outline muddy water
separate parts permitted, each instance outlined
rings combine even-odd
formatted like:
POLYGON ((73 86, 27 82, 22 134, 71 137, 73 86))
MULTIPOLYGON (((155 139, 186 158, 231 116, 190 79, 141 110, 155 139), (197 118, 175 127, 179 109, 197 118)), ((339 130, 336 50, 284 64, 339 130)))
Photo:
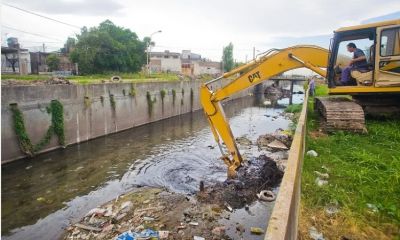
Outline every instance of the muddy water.
MULTIPOLYGON (((197 188, 200 180, 211 181, 223 181, 226 177, 226 167, 219 159, 220 154, 217 148, 209 148, 215 144, 202 112, 198 111, 140 127, 42 155, 2 166, 2 234, 5 239, 57 239, 70 221, 77 221, 89 210, 126 192, 140 186, 166 187, 172 191, 192 194, 197 188)), ((279 115, 284 109, 268 108, 262 105, 264 101, 263 96, 239 99, 226 103, 225 110, 235 136, 246 135, 254 141, 258 135, 274 131, 278 128, 287 128, 290 121, 280 117, 273 121, 270 117, 279 115)), ((259 222, 264 228, 269 214, 264 213, 259 222)), ((303 96, 299 95, 294 97, 294 102, 301 102, 303 96)), ((288 104, 288 99, 283 99, 278 102, 281 106, 288 104)), ((251 205, 250 210, 255 208, 259 211, 260 205, 251 205)), ((265 205, 266 209, 272 208, 265 205)))

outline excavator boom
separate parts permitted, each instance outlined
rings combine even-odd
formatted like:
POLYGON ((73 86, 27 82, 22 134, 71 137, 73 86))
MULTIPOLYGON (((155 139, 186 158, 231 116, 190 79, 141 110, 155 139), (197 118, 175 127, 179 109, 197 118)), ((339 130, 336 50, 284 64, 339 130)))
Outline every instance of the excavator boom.
POLYGON ((222 154, 222 160, 228 165, 228 177, 235 177, 237 168, 241 165, 242 159, 227 119, 222 108, 221 101, 236 93, 267 80, 274 76, 289 70, 305 67, 310 69, 322 76, 326 78, 326 72, 325 68, 327 67, 329 50, 320 47, 311 45, 301 45, 283 49, 275 49, 268 51, 261 57, 224 74, 224 75, 202 85, 200 91, 200 100, 207 118, 210 124, 212 132, 222 154), (238 77, 225 86, 214 91, 209 88, 210 84, 220 79, 230 77, 238 74, 238 77), (224 152, 222 146, 224 142, 228 152, 224 152))

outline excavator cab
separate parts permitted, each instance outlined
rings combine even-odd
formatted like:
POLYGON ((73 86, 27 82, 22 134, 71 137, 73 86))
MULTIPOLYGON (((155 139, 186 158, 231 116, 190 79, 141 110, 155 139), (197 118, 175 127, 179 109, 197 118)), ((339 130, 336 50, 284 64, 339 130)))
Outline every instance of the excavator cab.
POLYGON ((327 79, 330 95, 352 95, 353 101, 348 98, 342 102, 338 102, 336 98, 316 98, 316 109, 320 109, 321 116, 325 118, 327 127, 346 130, 350 128, 355 131, 365 131, 364 118, 364 111, 371 107, 382 113, 386 108, 389 112, 400 111, 400 105, 400 19, 342 28, 335 31, 329 50, 314 45, 301 45, 280 49, 272 49, 264 53, 259 57, 226 73, 219 77, 203 84, 200 89, 200 101, 211 127, 212 132, 222 154, 221 158, 228 167, 228 177, 234 177, 237 168, 241 166, 242 158, 239 151, 222 107, 221 101, 238 92, 268 80, 273 77, 290 70, 300 68, 307 68, 327 79), (346 45, 350 42, 354 42, 364 53, 367 59, 367 67, 362 71, 351 71, 352 82, 350 85, 340 86, 336 83, 341 77, 340 69, 348 65, 353 55, 346 52, 346 45), (233 79, 224 86, 212 87, 212 84, 224 78, 233 79))
POLYGON ((377 93, 388 92, 395 89, 389 87, 400 86, 400 20, 388 21, 362 25, 358 26, 341 28, 335 31, 334 36, 331 42, 327 73, 328 86, 331 88, 330 94, 358 94, 361 92, 373 92, 377 93), (360 70, 351 70, 351 83, 343 87, 338 84, 342 74, 340 70, 349 65, 352 55, 346 51, 346 45, 351 42, 355 43, 357 47, 363 51, 366 57, 368 65, 364 68, 360 70))

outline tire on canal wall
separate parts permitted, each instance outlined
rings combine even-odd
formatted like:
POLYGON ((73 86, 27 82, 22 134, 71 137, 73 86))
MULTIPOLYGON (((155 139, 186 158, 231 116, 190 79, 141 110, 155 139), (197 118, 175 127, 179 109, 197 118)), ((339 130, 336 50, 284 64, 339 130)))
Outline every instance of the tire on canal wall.
MULTIPOLYGON (((145 124, 201 109, 199 98, 199 88, 202 82, 198 81, 182 81, 180 82, 118 83, 78 85, 35 85, 13 86, 2 86, 1 97, 1 125, 2 129, 1 136, 1 159, 3 163, 26 157, 20 148, 14 128, 13 116, 9 105, 16 103, 23 116, 27 133, 33 144, 38 143, 46 133, 51 123, 51 114, 47 113, 46 109, 50 104, 52 100, 58 100, 64 107, 64 121, 65 141, 67 145, 78 143, 145 124)), ((46 152, 60 147, 56 136, 52 136, 50 143, 39 152, 46 152)), ((231 97, 233 99, 249 95, 253 90, 250 88, 231 97)), ((217 82, 213 84, 219 87, 221 83, 217 82)))

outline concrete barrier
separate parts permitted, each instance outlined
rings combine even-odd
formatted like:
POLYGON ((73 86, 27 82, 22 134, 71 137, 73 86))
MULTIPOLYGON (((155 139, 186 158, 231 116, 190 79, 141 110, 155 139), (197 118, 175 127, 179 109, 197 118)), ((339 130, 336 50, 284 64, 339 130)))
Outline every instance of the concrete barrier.
MULTIPOLYGON (((23 114, 27 132, 33 144, 38 143, 45 134, 51 123, 51 115, 46 112, 46 107, 50 105, 51 100, 59 100, 64 106, 65 138, 67 144, 73 144, 121 131, 152 122, 201 109, 198 91, 202 82, 196 81, 163 82, 125 83, 91 84, 85 85, 48 85, 26 86, 2 86, 1 118, 2 130, 1 136, 2 144, 1 162, 6 163, 26 156, 21 151, 15 132, 10 105, 16 103, 23 114), (149 92, 151 99, 155 100, 151 107, 151 113, 149 109, 147 92, 149 92), (165 98, 161 99, 161 90, 165 90, 165 98), (176 94, 175 101, 173 95, 173 89, 176 94), (134 96, 129 94, 134 89, 134 96)), ((53 137, 51 141, 41 152, 49 151, 60 147, 57 142, 57 137, 53 137)), ((234 96, 230 99, 246 96, 253 90, 249 89, 234 96)), ((218 82, 215 87, 226 83, 218 82)))
POLYGON ((289 154, 287 166, 279 191, 274 208, 269 221, 267 230, 265 240, 297 240, 298 228, 299 209, 301 189, 301 176, 305 147, 306 124, 307 116, 308 90, 305 95, 304 101, 302 109, 295 132, 289 154))

